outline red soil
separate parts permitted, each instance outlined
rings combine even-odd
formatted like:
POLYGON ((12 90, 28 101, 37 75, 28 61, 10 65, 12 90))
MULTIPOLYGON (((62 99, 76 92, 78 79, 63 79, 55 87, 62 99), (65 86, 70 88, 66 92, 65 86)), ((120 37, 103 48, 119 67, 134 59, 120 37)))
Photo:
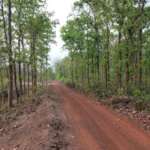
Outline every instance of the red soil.
POLYGON ((63 100, 63 103, 66 114, 72 126, 73 132, 74 130, 75 138, 76 142, 79 143, 78 148, 76 149, 81 150, 150 150, 150 136, 141 129, 134 122, 130 121, 125 117, 121 117, 104 106, 102 106, 93 101, 89 98, 76 92, 73 90, 63 85, 58 82, 53 82, 52 86, 53 86, 54 91, 59 95, 60 95, 63 100))
POLYGON ((50 86, 49 91, 53 91, 55 94, 52 98, 51 93, 52 92, 48 92, 48 95, 42 98, 42 101, 33 112, 27 113, 29 112, 24 113, 17 118, 5 127, 7 131, 2 132, 0 128, 0 150, 150 150, 150 135, 146 133, 136 124, 130 120, 115 113, 108 108, 103 106, 89 98, 83 95, 78 93, 71 89, 56 81, 54 81, 50 86), (70 132, 70 126, 72 133, 67 133, 70 132), (68 146, 72 144, 74 146, 68 146))

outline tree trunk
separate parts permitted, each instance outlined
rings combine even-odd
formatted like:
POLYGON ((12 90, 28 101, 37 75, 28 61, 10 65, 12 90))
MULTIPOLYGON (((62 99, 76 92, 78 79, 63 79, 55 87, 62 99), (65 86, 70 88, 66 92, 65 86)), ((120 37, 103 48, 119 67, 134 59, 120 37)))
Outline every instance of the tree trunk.
POLYGON ((71 67, 70 71, 71 69, 71 74, 72 84, 74 84, 74 68, 73 70, 74 66, 74 64, 73 53, 71 56, 71 64, 70 69, 71 67))
POLYGON ((129 70, 129 48, 127 48, 126 53, 126 90, 128 94, 129 82, 130 73, 129 70))
MULTIPOLYGON (((139 84, 140 88, 142 84, 142 80, 143 76, 142 78, 143 74, 142 62, 143 56, 142 52, 143 44, 143 26, 142 28, 143 23, 143 21, 140 29, 139 32, 139 45, 140 43, 139 50, 139 84)), ((144 9, 146 1, 144 0, 140 0, 139 3, 139 10, 141 14, 142 16, 144 12, 144 9)))
POLYGON ((23 75, 24 87, 24 95, 26 92, 26 64, 24 62, 23 67, 23 75))
POLYGON ((32 66, 31 64, 32 68, 32 93, 35 94, 37 89, 37 66, 36 62, 37 64, 36 59, 36 53, 35 48, 36 36, 33 32, 32 36, 31 47, 31 62, 32 66))
POLYGON ((27 89, 28 93, 28 97, 29 95, 30 91, 29 93, 30 89, 30 66, 31 65, 27 64, 27 78, 28 82, 27 80, 28 84, 27 82, 28 91, 27 89))
POLYGON ((21 57, 20 44, 20 36, 19 34, 18 40, 18 44, 19 56, 18 67, 19 81, 20 94, 22 95, 23 93, 22 78, 22 74, 21 63, 21 59, 20 61, 21 57))
POLYGON ((110 37, 110 31, 107 23, 107 36, 106 47, 105 60, 105 76, 106 88, 108 88, 108 83, 110 80, 110 55, 109 51, 110 37))
POLYGON ((8 51, 9 67, 9 88, 8 92, 9 90, 8 94, 9 92, 8 97, 9 107, 12 107, 13 105, 13 59, 12 44, 12 28, 11 24, 12 20, 12 12, 11 8, 12 10, 12 5, 11 0, 8 0, 8 36, 9 42, 8 42, 9 44, 8 51))
POLYGON ((48 86, 48 68, 47 70, 48 64, 48 58, 46 56, 46 89, 48 86))
MULTIPOLYGON (((121 90, 122 86, 122 51, 123 50, 119 49, 119 64, 118 77, 119 87, 121 90)), ((121 40, 122 36, 121 31, 119 31, 118 42, 119 46, 121 44, 121 40)))
POLYGON ((142 65, 142 49, 143 45, 142 47, 143 42, 142 35, 142 29, 140 29, 139 34, 140 44, 139 57, 139 86, 143 85, 142 84, 142 76, 143 72, 142 65))
POLYGON ((16 63, 15 60, 13 66, 14 64, 14 86, 16 93, 17 104, 18 102, 19 104, 19 94, 17 82, 17 74, 16 67, 16 63))
POLYGON ((24 44, 24 37, 21 31, 20 30, 21 38, 21 42, 23 53, 23 57, 24 61, 23 66, 23 88, 22 88, 24 92, 25 95, 26 89, 26 84, 25 86, 26 82, 25 84, 26 78, 26 67, 25 58, 25 54, 24 49, 25 51, 24 44))

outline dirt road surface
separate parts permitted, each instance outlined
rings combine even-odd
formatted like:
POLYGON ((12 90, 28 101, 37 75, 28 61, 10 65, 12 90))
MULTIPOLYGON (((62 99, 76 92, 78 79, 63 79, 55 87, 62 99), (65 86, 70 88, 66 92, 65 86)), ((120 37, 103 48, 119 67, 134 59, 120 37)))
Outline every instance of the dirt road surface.
MULTIPOLYGON (((6 122, 5 126, 0 126, 0 150, 150 150, 150 136, 141 129, 135 123, 130 120, 115 113, 108 108, 92 100, 92 99, 77 92, 54 80, 50 85, 48 89, 38 98, 40 103, 37 105, 34 103, 37 102, 37 97, 35 98, 35 102, 31 103, 31 107, 28 103, 24 108, 21 114, 8 123, 6 122)), ((0 125, 4 124, 0 120, 0 125)), ((16 108, 17 112, 19 110, 16 108)))
MULTIPOLYGON (((45 90, 47 91, 42 92, 42 96, 36 96, 35 98, 35 102, 28 102, 24 107, 23 103, 19 108, 22 107, 21 111, 17 109, 17 110, 11 113, 11 115, 14 114, 14 119, 8 122, 6 122, 2 129, 0 126, 0 150, 67 150, 67 149, 71 150, 70 146, 71 144, 70 143, 72 135, 69 134, 68 129, 68 123, 66 122, 66 118, 61 106, 61 102, 59 97, 53 93, 52 93, 50 89, 45 90), (16 115, 16 111, 17 113, 19 115, 16 115)), ((0 124, 1 126, 2 124, 1 120, 0 119, 0 124)), ((7 117, 12 117, 8 115, 7 117)))
POLYGON ((92 102, 90 98, 83 96, 85 95, 80 94, 58 82, 53 82, 51 86, 53 87, 53 89, 63 100, 64 109, 70 123, 71 123, 72 127, 75 137, 76 142, 78 143, 78 147, 77 150, 150 150, 150 136, 141 129, 133 122, 124 117, 121 117, 104 106, 101 105, 93 101, 92 102))

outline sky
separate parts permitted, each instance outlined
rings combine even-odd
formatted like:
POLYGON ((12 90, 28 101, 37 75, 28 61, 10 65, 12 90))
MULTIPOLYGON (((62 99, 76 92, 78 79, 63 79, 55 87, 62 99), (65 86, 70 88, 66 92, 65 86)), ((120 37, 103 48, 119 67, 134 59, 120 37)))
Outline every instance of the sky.
POLYGON ((59 25, 57 25, 56 34, 56 41, 57 43, 53 45, 52 46, 51 51, 49 55, 50 57, 50 63, 53 67, 54 66, 56 62, 61 60, 62 59, 66 56, 68 55, 68 51, 63 49, 62 46, 63 48, 63 41, 61 39, 60 34, 60 30, 63 25, 64 25, 67 20, 67 18, 71 12, 73 5, 73 4, 75 0, 47 0, 48 6, 48 8, 47 8, 49 12, 54 12, 54 18, 59 20, 59 25))

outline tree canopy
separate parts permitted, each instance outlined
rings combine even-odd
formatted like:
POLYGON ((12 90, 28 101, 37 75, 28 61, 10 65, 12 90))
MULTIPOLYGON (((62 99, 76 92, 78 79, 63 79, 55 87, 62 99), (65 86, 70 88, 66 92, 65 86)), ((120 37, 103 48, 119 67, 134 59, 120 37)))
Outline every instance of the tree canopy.
POLYGON ((13 106, 13 97, 15 97, 14 91, 16 92, 17 100, 20 94, 21 95, 25 93, 36 93, 37 89, 37 84, 39 80, 43 80, 43 74, 45 77, 45 72, 49 72, 48 61, 48 55, 51 48, 51 43, 54 43, 56 22, 53 18, 53 14, 48 12, 46 9, 46 1, 44 0, 1 0, 0 3, 0 62, 0 66, 1 70, 0 75, 1 80, 0 87, 3 91, 9 89, 8 91, 9 106, 13 106))
POLYGON ((69 50, 69 58, 64 58, 66 59, 57 66, 64 69, 63 74, 61 69, 60 70, 62 77, 66 82, 70 82, 78 87, 92 89, 100 94, 104 95, 115 94, 117 93, 122 94, 133 95, 137 93, 147 93, 150 88, 150 66, 149 62, 150 58, 150 43, 149 39, 150 25, 150 9, 148 1, 144 0, 124 0, 120 1, 114 0, 80 0, 75 2, 73 11, 66 24, 62 27, 61 34, 62 38, 64 42, 64 47, 69 50))

